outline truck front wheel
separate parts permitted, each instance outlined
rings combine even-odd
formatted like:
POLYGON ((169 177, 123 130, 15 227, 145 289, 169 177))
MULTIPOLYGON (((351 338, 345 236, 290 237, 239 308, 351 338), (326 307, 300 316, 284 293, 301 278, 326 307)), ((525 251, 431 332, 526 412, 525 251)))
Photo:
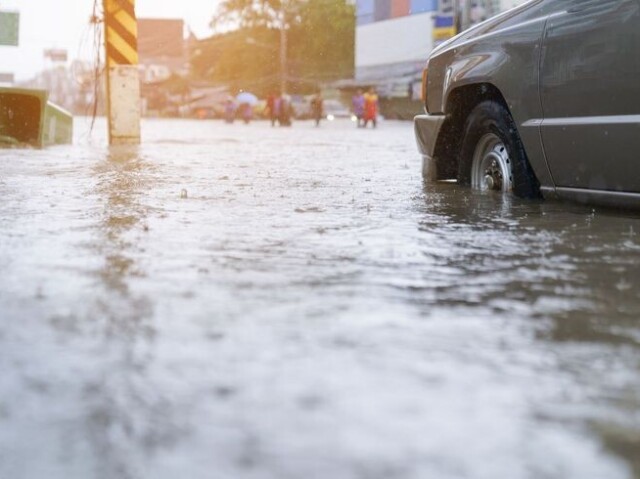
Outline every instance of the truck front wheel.
POLYGON ((510 193, 523 198, 540 198, 539 184, 530 166, 523 146, 512 118, 507 109, 499 103, 492 101, 484 101, 474 108, 468 118, 465 126, 458 172, 458 183, 470 185, 475 189, 510 193))

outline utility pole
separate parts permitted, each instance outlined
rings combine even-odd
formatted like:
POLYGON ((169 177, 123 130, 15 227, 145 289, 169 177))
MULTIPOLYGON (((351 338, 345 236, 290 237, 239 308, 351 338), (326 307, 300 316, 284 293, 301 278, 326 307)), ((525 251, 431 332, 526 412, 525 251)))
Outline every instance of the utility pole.
POLYGON ((461 30, 463 31, 467 29, 471 26, 471 0, 462 0, 461 24, 461 30))
POLYGON ((452 5, 452 9, 453 21, 455 29, 455 34, 457 34, 461 32, 462 31, 460 19, 460 5, 459 0, 453 0, 452 5))
POLYGON ((287 30, 285 6, 281 6, 280 13, 280 90, 282 95, 286 94, 287 88, 287 30))
POLYGON ((138 69, 137 30, 137 19, 135 13, 135 0, 103 0, 107 75, 107 106, 109 141, 109 145, 130 144, 140 144, 140 85, 138 69))

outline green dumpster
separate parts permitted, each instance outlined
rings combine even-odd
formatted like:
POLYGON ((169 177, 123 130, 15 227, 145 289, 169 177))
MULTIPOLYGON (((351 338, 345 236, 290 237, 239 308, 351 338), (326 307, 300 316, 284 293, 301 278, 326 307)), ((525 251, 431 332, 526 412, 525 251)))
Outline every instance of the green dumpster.
POLYGON ((71 144, 73 135, 73 118, 70 113, 48 101, 48 91, 38 90, 0 87, 0 146, 28 146, 40 148, 50 145, 59 144, 71 144))

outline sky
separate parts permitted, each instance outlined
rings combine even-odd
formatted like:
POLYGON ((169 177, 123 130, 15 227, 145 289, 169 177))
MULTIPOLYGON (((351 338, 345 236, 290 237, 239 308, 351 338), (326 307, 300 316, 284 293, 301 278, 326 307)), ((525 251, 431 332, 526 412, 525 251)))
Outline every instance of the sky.
MULTIPOLYGON (((14 73, 19 81, 28 79, 49 66, 43 55, 43 49, 59 48, 68 50, 69 58, 91 58, 93 41, 88 20, 91 15, 94 0, 0 0, 0 11, 20 11, 20 45, 16 47, 0 46, 0 73, 14 73)), ((183 18, 192 31, 199 37, 207 36, 210 32, 208 24, 220 0, 136 0, 136 10, 139 18, 183 18)))

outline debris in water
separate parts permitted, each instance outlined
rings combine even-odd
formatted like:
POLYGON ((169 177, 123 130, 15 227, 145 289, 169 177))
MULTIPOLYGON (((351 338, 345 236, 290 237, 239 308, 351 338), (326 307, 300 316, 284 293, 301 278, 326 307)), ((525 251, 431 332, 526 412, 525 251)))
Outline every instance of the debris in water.
POLYGON ((320 207, 312 206, 314 207, 300 208, 296 208, 294 211, 297 213, 321 213, 325 211, 325 210, 320 207))

